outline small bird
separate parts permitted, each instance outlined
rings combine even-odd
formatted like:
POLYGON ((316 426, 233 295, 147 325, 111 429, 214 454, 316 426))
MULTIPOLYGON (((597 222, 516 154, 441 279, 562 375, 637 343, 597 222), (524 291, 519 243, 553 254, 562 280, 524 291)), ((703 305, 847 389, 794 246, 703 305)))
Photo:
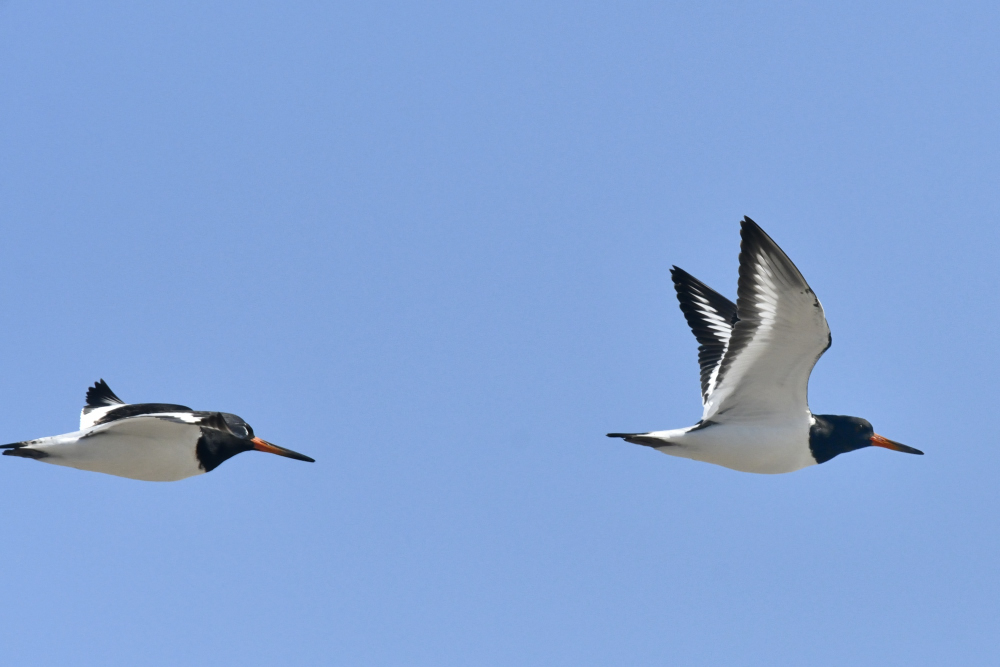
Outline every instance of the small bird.
POLYGON ((146 481, 176 481, 213 470, 226 460, 242 452, 256 450, 314 463, 312 458, 267 442, 255 436, 252 428, 242 418, 230 413, 198 411, 177 404, 127 404, 114 394, 103 378, 87 391, 86 404, 81 413, 80 431, 0 446, 4 455, 33 459, 48 463, 146 481))
POLYGON ((836 415, 814 415, 807 404, 807 381, 817 360, 831 346, 832 338, 821 304, 795 265, 770 237, 748 216, 741 223, 741 251, 736 305, 675 265, 671 271, 680 306, 699 344, 703 416, 697 424, 688 428, 642 433, 608 433, 608 437, 622 438, 628 442, 648 446, 670 455, 707 462, 740 471, 767 474, 785 473, 828 461, 840 454, 871 446, 875 446, 916 455, 924 452, 877 435, 866 419, 836 415))

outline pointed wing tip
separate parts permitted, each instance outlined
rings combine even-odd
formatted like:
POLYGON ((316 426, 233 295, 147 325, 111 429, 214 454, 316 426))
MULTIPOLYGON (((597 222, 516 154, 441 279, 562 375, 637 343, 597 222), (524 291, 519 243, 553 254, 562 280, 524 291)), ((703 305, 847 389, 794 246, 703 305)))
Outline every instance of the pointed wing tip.
POLYGON ((758 223, 757 223, 748 216, 745 216, 741 222, 741 237, 744 239, 755 236, 762 236, 769 239, 770 238, 758 223))
POLYGON ((111 390, 109 386, 102 378, 86 391, 86 407, 104 407, 117 404, 124 404, 124 402, 111 390))
POLYGON ((805 281, 798 269, 787 255, 767 232, 762 229, 759 225, 746 215, 741 223, 741 239, 740 270, 742 275, 745 261, 752 261, 748 255, 763 252, 771 256, 773 260, 787 267, 803 284, 805 281))

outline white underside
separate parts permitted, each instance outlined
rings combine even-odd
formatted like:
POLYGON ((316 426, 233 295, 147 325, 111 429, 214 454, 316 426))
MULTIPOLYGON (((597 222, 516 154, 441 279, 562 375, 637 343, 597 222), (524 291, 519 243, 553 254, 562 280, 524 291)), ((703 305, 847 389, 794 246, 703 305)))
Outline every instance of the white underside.
POLYGON ((803 415, 802 419, 784 424, 768 424, 729 422, 714 424, 705 428, 669 430, 649 433, 646 437, 656 437, 664 440, 664 446, 655 449, 669 455, 711 463, 744 472, 764 474, 775 474, 792 472, 817 463, 809 448, 809 415, 803 415))
POLYGON ((135 417, 82 431, 35 440, 24 448, 45 452, 48 456, 37 460, 41 462, 146 481, 175 481, 203 473, 196 455, 196 447, 200 432, 200 427, 148 417, 135 417))

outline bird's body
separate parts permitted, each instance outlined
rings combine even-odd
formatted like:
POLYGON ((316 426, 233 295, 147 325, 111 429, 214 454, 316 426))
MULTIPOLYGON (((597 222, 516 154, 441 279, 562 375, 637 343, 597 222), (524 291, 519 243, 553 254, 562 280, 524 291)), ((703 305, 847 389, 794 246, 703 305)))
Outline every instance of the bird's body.
POLYGON ((621 437, 630 442, 649 446, 667 454, 712 463, 740 471, 771 474, 790 472, 828 460, 841 453, 873 445, 910 453, 922 453, 874 434, 869 423, 863 419, 833 415, 813 415, 807 401, 808 380, 815 363, 833 341, 822 306, 794 264, 757 224, 747 218, 743 219, 738 301, 733 303, 676 266, 671 272, 682 310, 699 343, 699 356, 704 411, 700 423, 690 428, 642 433, 611 433, 608 437, 621 437))
POLYGON ((167 413, 153 417, 133 417, 90 429, 25 442, 22 447, 12 448, 4 454, 37 459, 47 463, 146 481, 175 481, 206 472, 196 454, 197 442, 201 435, 201 427, 167 421, 167 413))
POLYGON ((47 463, 146 481, 175 481, 210 471, 232 456, 254 449, 306 461, 313 459, 255 438, 251 427, 238 416, 227 413, 198 411, 177 404, 124 404, 102 380, 87 392, 87 404, 82 411, 80 431, 2 446, 4 455, 35 459, 47 463))
MULTIPOLYGON (((791 472, 817 463, 807 445, 810 428, 809 420, 804 414, 801 419, 790 420, 786 423, 751 423, 729 422, 702 424, 688 428, 653 432, 639 436, 655 439, 655 447, 666 453, 676 456, 715 464, 745 472, 773 474, 791 472)), ((651 440, 639 444, 651 444, 651 440)))

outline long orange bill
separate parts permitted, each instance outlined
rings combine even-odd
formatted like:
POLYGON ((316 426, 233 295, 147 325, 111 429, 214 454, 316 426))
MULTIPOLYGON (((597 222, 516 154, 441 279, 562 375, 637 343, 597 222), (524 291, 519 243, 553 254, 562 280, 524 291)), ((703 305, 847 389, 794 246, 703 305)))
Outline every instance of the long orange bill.
POLYGON ((871 445, 881 447, 892 450, 907 453, 921 455, 925 454, 922 451, 888 439, 878 434, 873 434, 870 439, 871 445))
POLYGON ((254 445, 255 450, 274 454, 298 460, 309 462, 316 462, 310 457, 273 444, 255 436, 251 441, 254 445))

